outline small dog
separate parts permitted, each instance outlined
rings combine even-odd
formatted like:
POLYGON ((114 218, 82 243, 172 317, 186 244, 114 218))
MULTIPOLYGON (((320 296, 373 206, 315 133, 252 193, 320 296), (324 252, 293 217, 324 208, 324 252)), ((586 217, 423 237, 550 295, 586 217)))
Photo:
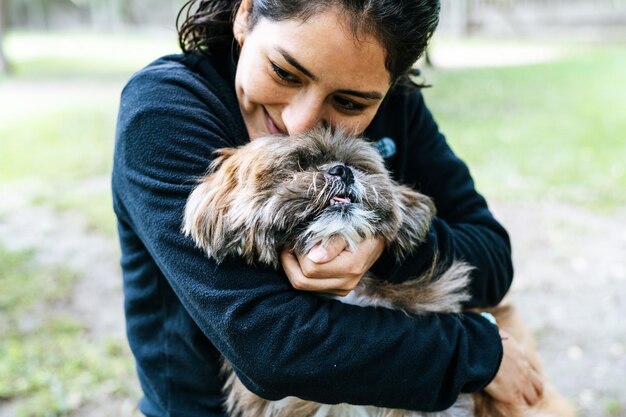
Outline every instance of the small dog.
MULTIPOLYGON (((400 261, 423 243, 436 209, 428 197, 392 180, 379 153, 368 142, 325 130, 315 130, 295 137, 267 137, 256 139, 243 147, 222 149, 210 168, 210 173, 203 178, 187 200, 183 230, 208 256, 219 262, 228 257, 241 257, 250 265, 263 264, 280 268, 279 254, 282 248, 289 247, 294 252, 305 254, 317 243, 325 244, 334 236, 342 237, 352 249, 364 239, 376 236, 383 239, 387 248, 400 261)), ((462 394, 452 408, 439 413, 430 413, 343 404, 329 405, 288 397, 278 401, 265 400, 247 390, 226 361, 224 369, 228 376, 225 388, 228 415, 246 417, 328 417, 335 416, 426 417, 520 416, 529 417, 571 415, 559 412, 554 414, 548 412, 553 406, 546 404, 523 410, 496 402, 484 394, 462 394)), ((398 284, 387 283, 366 275, 349 295, 338 299, 347 303, 397 309, 413 315, 432 313, 461 313, 463 303, 470 298, 467 290, 471 268, 464 263, 454 262, 446 271, 440 271, 436 261, 430 270, 412 280, 398 284)), ((504 320, 511 316, 506 308, 495 312, 504 320)))

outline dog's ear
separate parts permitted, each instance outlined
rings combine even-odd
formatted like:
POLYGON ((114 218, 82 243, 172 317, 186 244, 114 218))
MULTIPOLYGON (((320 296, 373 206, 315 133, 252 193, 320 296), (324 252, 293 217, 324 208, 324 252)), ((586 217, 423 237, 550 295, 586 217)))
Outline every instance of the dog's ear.
POLYGON ((241 149, 229 148, 218 150, 219 155, 211 165, 209 174, 202 178, 198 186, 193 190, 188 199, 184 214, 183 233, 193 239, 197 246, 205 251, 207 256, 221 262, 227 257, 243 257, 250 265, 259 262, 277 267, 279 263, 276 239, 270 227, 266 227, 266 223, 257 218, 262 212, 262 200, 244 188, 248 187, 242 179, 250 176, 250 167, 254 156, 249 152, 249 148, 245 147, 241 149))
POLYGON ((416 249, 424 240, 429 230, 431 222, 436 212, 435 206, 430 198, 406 186, 397 184, 396 189, 396 206, 399 212, 398 216, 400 220, 398 233, 396 238, 392 243, 391 247, 398 259, 401 259, 416 249))
POLYGON ((189 197, 185 208, 182 232, 193 239, 197 246, 205 251, 208 256, 220 261, 228 254, 227 246, 229 231, 227 213, 230 202, 230 190, 235 184, 236 167, 229 167, 229 159, 235 152, 235 148, 223 148, 216 152, 218 155, 211 164, 207 175, 201 178, 199 184, 192 192, 189 197))

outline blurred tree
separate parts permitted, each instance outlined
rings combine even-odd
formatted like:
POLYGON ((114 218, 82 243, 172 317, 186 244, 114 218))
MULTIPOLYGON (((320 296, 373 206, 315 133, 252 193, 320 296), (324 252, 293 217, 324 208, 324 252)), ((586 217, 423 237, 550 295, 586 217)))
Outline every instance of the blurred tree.
POLYGON ((136 24, 137 22, 134 12, 135 0, 126 0, 128 1, 123 1, 121 5, 120 10, 121 17, 124 23, 132 24, 136 24))
POLYGON ((3 42, 6 35, 6 22, 8 21, 7 16, 8 4, 8 0, 0 0, 0 72, 7 73, 10 71, 10 66, 3 49, 3 42))

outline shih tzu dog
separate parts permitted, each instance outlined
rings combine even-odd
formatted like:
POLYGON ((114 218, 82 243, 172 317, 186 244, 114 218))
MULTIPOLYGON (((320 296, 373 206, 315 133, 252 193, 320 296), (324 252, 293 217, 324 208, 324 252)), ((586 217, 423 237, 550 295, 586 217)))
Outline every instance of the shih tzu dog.
MULTIPOLYGON (((434 205, 428 197, 394 181, 385 168, 382 157, 368 142, 325 130, 316 130, 293 137, 266 137, 257 139, 240 148, 221 149, 206 175, 189 197, 185 211, 183 232, 218 263, 228 257, 242 258, 250 265, 263 264, 280 268, 279 253, 286 246, 296 253, 305 254, 318 243, 326 244, 333 237, 342 237, 353 249, 364 239, 375 236, 383 239, 388 250, 400 261, 417 248, 424 239, 435 212, 434 205)), ((492 400, 483 393, 461 395, 453 407, 443 412, 427 414, 413 411, 343 404, 321 404, 291 397, 276 401, 262 399, 246 389, 227 362, 223 367, 228 376, 225 388, 228 415, 246 417, 347 417, 368 416, 391 417, 495 417, 571 415, 554 411, 567 409, 544 398, 538 406, 521 410, 492 400)), ((462 262, 455 262, 444 271, 435 263, 429 270, 412 280, 398 284, 387 283, 367 274, 349 295, 338 299, 343 302, 401 310, 412 315, 434 313, 461 313, 463 302, 469 300, 468 287, 470 268, 462 262)), ((504 310, 496 311, 504 323, 510 315, 504 310)))

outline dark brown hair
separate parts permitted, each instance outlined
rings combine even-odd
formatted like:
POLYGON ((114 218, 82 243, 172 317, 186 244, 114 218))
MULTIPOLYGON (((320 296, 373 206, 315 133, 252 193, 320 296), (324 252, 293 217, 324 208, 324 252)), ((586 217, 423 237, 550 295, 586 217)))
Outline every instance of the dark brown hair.
MULTIPOLYGON (((262 18, 277 21, 297 18, 304 20, 331 7, 336 7, 344 12, 350 29, 356 37, 364 33, 373 35, 380 41, 387 54, 385 65, 396 84, 411 85, 410 76, 415 75, 412 66, 423 53, 438 23, 440 4, 440 0, 254 0, 249 19, 250 30, 262 18)), ((234 17, 241 0, 189 0, 180 11, 177 21, 180 45, 183 51, 210 55, 231 47, 233 43, 233 25, 234 17)))

